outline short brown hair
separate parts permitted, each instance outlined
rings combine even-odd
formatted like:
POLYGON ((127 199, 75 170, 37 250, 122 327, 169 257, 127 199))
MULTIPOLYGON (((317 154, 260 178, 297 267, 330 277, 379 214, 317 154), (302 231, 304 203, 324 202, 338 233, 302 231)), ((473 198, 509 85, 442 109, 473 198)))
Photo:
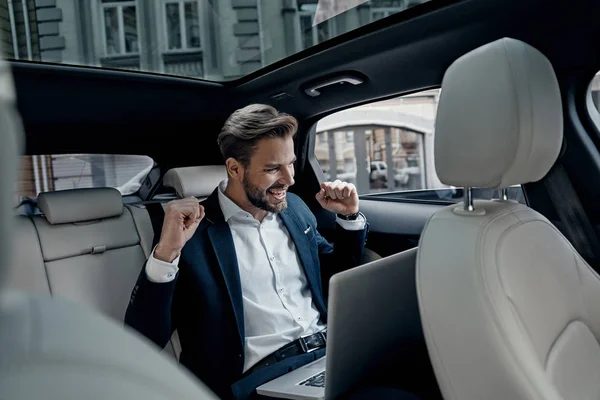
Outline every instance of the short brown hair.
POLYGON ((243 108, 236 110, 226 121, 218 137, 217 141, 224 159, 234 158, 246 168, 255 150, 254 146, 259 139, 268 138, 284 137, 291 134, 293 138, 297 131, 298 124, 296 119, 292 116, 288 114, 279 112, 272 106, 261 104, 252 104, 243 108))

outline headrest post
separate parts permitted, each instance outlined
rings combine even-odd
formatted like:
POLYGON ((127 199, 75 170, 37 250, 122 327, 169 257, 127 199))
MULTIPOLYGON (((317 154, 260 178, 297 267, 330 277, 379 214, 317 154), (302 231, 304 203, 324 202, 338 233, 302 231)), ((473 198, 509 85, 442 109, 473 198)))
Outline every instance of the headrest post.
POLYGON ((508 201, 508 188, 501 188, 500 193, 500 199, 503 201, 508 201))
POLYGON ((472 188, 468 187, 464 187, 464 210, 470 212, 474 211, 474 207, 472 193, 472 188))

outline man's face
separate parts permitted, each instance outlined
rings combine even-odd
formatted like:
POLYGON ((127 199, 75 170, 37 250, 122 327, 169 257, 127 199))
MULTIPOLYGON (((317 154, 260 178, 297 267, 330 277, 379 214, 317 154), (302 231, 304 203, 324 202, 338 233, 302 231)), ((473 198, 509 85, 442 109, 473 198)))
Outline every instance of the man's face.
POLYGON ((255 146, 255 151, 244 173, 243 184, 247 198, 253 206, 266 211, 275 213, 283 211, 287 206, 286 196, 288 188, 294 184, 294 163, 296 159, 294 152, 294 145, 292 135, 281 138, 268 138, 259 140, 255 146))

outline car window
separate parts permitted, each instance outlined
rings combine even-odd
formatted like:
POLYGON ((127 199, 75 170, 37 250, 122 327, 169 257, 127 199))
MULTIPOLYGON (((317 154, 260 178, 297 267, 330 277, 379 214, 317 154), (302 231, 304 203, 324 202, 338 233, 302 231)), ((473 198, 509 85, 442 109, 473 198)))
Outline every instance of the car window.
POLYGON ((75 1, 57 0, 2 1, 0 22, 3 32, 3 51, 12 59, 148 72, 217 81, 235 80, 292 55, 343 34, 431 0, 309 0, 287 1, 265 0, 95 0, 75 1))
POLYGON ((104 187, 112 187, 118 189, 122 195, 129 195, 137 192, 145 178, 153 167, 155 162, 149 157, 137 155, 80 154, 60 154, 58 155, 35 155, 21 156, 16 191, 16 204, 20 203, 23 198, 36 198, 38 194, 42 192, 81 188, 104 187))
MULTIPOLYGON (((317 123, 314 145, 314 154, 323 170, 325 180, 344 180, 355 184, 359 194, 389 198, 421 200, 459 201, 463 190, 442 184, 435 170, 433 150, 435 130, 434 125, 440 89, 433 89, 355 107, 325 117, 317 123), (348 141, 348 137, 352 137, 352 141, 348 141), (333 163, 336 167, 330 168, 333 163)), ((518 186, 509 190, 509 198, 524 202, 523 190, 518 186)), ((500 197, 498 191, 486 190, 476 190, 475 195, 480 198, 500 197)))

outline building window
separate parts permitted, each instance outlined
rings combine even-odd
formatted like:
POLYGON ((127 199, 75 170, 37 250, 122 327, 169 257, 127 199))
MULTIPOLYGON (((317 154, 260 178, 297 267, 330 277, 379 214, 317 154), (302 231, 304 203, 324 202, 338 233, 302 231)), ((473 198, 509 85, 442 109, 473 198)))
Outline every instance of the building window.
POLYGON ((165 2, 164 7, 166 39, 166 44, 167 50, 197 50, 201 48, 200 33, 200 21, 198 1, 192 1, 170 0, 165 2))
POLYGON ((106 55, 109 56, 135 54, 139 53, 139 48, 136 1, 131 1, 103 0, 101 5, 102 9, 104 49, 106 55))
POLYGON ((298 14, 300 19, 300 25, 302 41, 302 48, 305 49, 315 45, 336 36, 335 19, 329 19, 315 26, 313 24, 317 3, 312 4, 304 4, 301 6, 298 14))

